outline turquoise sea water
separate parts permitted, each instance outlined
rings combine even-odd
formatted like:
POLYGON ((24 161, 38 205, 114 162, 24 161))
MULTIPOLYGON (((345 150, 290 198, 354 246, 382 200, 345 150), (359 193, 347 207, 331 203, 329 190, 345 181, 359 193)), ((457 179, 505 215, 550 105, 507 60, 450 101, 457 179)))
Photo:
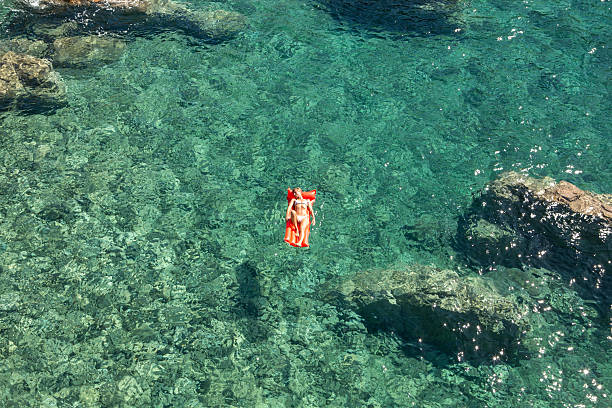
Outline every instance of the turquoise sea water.
MULTIPOLYGON (((102 23, 86 13, 64 16, 48 24, 76 20, 83 32, 107 32, 128 42, 119 61, 82 67, 56 67, 67 86, 67 104, 53 111, 0 113, 0 406, 15 407, 609 407, 612 388, 609 305, 579 297, 565 281, 527 299, 540 324, 532 330, 540 340, 539 353, 513 361, 481 363, 459 361, 432 346, 425 353, 391 331, 369 332, 357 312, 325 301, 320 290, 331 282, 363 271, 413 264, 434 265, 474 276, 483 270, 466 263, 454 245, 458 223, 480 188, 506 170, 569 181, 596 193, 612 193, 610 98, 612 20, 608 1, 469 1, 453 3, 417 1, 246 1, 189 2, 191 9, 221 8, 246 14, 249 26, 236 37, 220 42, 206 41, 163 21, 102 23), (296 249, 283 243, 286 187, 318 189, 310 249, 296 249), (553 308, 537 307, 541 299, 553 308)), ((23 17, 2 2, 2 39, 24 35, 34 40, 39 17, 23 17)))

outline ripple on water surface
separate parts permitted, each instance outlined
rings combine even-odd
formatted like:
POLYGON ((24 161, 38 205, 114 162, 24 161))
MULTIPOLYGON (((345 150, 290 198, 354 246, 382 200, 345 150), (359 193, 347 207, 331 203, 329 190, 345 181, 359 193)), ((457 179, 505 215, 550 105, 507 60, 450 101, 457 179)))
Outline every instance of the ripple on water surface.
MULTIPOLYGON (((301 2, 233 1, 222 4, 192 1, 186 6, 195 13, 221 8, 245 14, 249 24, 235 36, 216 40, 194 33, 191 15, 131 15, 88 9, 48 17, 0 6, 2 47, 16 38, 53 62, 66 87, 66 104, 44 112, 4 110, 0 119, 0 255, 0 399, 5 406, 329 406, 506 407, 515 406, 608 407, 611 381, 608 287, 592 293, 592 281, 571 284, 575 272, 593 266, 580 244, 578 257, 537 260, 538 249, 555 245, 545 226, 531 234, 529 222, 519 225, 475 208, 487 197, 481 188, 507 170, 566 181, 597 193, 612 193, 609 110, 610 29, 607 2, 410 2, 321 0, 301 2), (298 250, 282 243, 286 187, 318 188, 310 250, 298 250), (391 271, 424 273, 423 282, 432 282, 421 297, 390 298, 385 292, 364 287, 387 302, 365 306, 348 284, 366 275, 372 285, 391 271), (91 54, 77 64, 58 58, 55 40, 82 36, 110 38, 117 53, 91 54), (522 331, 503 331, 486 313, 520 313, 522 331), (494 253, 466 248, 465 231, 479 238, 494 253), (492 338, 508 346, 503 355, 492 338), (461 301, 462 311, 451 309, 454 300, 461 301), (447 293, 451 277, 456 293, 447 293)), ((605 251, 598 254, 605 272, 605 251)))

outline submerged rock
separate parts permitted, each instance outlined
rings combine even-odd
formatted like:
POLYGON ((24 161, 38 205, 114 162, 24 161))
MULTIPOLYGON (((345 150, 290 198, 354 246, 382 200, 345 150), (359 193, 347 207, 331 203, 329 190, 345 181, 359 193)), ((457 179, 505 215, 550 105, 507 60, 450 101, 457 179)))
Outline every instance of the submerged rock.
POLYGON ((52 40, 57 38, 74 36, 78 34, 79 28, 79 24, 74 21, 70 21, 59 25, 52 23, 45 23, 40 21, 34 25, 33 30, 34 34, 42 38, 46 38, 52 40))
POLYGON ((465 233, 465 239, 470 248, 470 255, 481 260, 487 260, 483 263, 494 265, 501 263, 507 263, 514 261, 514 266, 521 265, 517 258, 519 245, 521 241, 520 237, 512 231, 504 228, 480 218, 469 220, 465 233))
POLYGON ((91 36, 59 38, 53 42, 54 54, 54 60, 58 65, 71 66, 89 64, 96 62, 109 63, 119 59, 124 51, 126 45, 125 42, 118 39, 102 36, 91 35, 91 36))
POLYGON ((11 105, 19 105, 23 103, 34 103, 40 106, 42 105, 59 103, 65 95, 65 88, 58 74, 53 70, 52 65, 49 61, 28 55, 15 53, 10 51, 0 57, 0 106, 4 108, 11 105))
POLYGON ((25 38, 11 38, 13 39, 4 40, 0 41, 0 55, 10 51, 20 54, 27 54, 36 57, 40 58, 44 57, 48 49, 48 45, 44 41, 38 40, 32 40, 25 38))
POLYGON ((392 331, 409 340, 434 345, 459 359, 469 359, 475 361, 492 361, 493 357, 504 359, 516 355, 520 348, 520 339, 529 327, 527 316, 528 310, 526 306, 521 306, 512 295, 502 296, 494 286, 481 277, 460 277, 456 272, 423 266, 413 266, 386 270, 361 273, 342 283, 339 288, 343 300, 354 306, 364 318, 369 329, 392 331))
POLYGON ((160 3, 162 1, 154 0, 149 1, 147 0, 18 0, 22 3, 30 7, 44 10, 48 9, 74 7, 101 7, 126 10, 132 10, 142 12, 144 12, 151 8, 153 4, 160 3))
POLYGON ((412 0, 408 1, 386 0, 317 0, 314 6, 328 12, 334 18, 359 28, 396 35, 404 35, 408 33, 425 34, 453 34, 458 25, 452 15, 457 8, 457 2, 453 0, 412 0))
POLYGON ((495 263, 516 267, 523 265, 547 268, 561 273, 568 282, 582 287, 582 295, 591 298, 603 297, 608 305, 612 299, 610 274, 606 274, 612 258, 612 195, 587 192, 566 181, 558 182, 548 177, 538 179, 509 171, 487 185, 480 196, 474 202, 464 221, 460 224, 457 241, 468 256, 485 266, 495 263), (483 252, 483 241, 476 238, 477 246, 471 242, 477 237, 472 226, 484 222, 493 225, 503 231, 508 231, 515 235, 510 242, 510 248, 505 240, 493 242, 487 250, 498 253, 494 260, 483 252))
POLYGON ((406 239, 414 246, 429 250, 442 247, 447 243, 454 230, 456 230, 456 225, 444 219, 440 219, 428 214, 425 214, 408 223, 402 227, 402 231, 406 239))
POLYGON ((207 37, 218 39, 229 38, 244 30, 247 24, 245 16, 236 12, 219 9, 210 11, 195 11, 187 13, 188 21, 193 25, 193 29, 200 32, 207 37))
POLYGON ((208 10, 204 11, 192 10, 181 4, 168 0, 43 0, 19 0, 24 6, 43 13, 66 13, 72 8, 95 8, 108 9, 124 13, 156 16, 192 34, 217 39, 223 39, 234 35, 246 27, 246 17, 240 13, 224 10, 208 10))

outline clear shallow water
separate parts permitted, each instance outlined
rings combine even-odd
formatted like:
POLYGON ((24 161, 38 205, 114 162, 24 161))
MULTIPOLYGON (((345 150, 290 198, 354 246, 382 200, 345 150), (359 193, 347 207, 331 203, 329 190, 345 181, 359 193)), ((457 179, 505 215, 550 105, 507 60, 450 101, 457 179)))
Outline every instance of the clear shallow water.
MULTIPOLYGON (((475 274, 452 248, 458 222, 479 189, 505 169, 564 179, 595 192, 611 192, 610 149, 610 8, 608 2, 474 2, 422 5, 443 12, 403 7, 396 22, 363 18, 366 1, 355 5, 333 2, 232 2, 215 5, 247 14, 250 27, 235 39, 211 45, 169 27, 136 28, 120 61, 86 69, 58 68, 68 87, 68 106, 46 114, 3 113, 1 134, 1 336, 0 397, 4 406, 474 406, 608 406, 611 380, 609 323, 564 285, 553 287, 547 298, 554 310, 535 309, 541 316, 535 332, 541 339, 541 354, 517 362, 474 365, 458 362, 434 349, 420 355, 413 346, 391 333, 368 333, 359 315, 321 300, 320 290, 327 282, 363 271, 398 264, 433 264, 475 274), (297 250, 282 243, 284 189, 293 185, 318 189, 317 220, 309 250, 297 250), (414 15, 427 21, 411 28, 414 15), (584 315, 572 311, 582 304, 584 315)), ((194 9, 210 4, 192 3, 194 9)))

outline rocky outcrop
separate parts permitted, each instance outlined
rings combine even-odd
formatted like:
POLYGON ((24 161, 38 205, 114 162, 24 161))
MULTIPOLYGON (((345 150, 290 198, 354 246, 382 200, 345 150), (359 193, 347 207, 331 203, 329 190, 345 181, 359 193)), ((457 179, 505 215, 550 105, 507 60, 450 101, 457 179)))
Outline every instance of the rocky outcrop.
POLYGON ((44 107, 50 104, 54 105, 62 101, 66 91, 58 74, 54 71, 50 62, 46 60, 23 54, 18 54, 11 51, 6 53, 0 57, 0 107, 5 108, 14 105, 18 106, 31 104, 35 104, 39 107, 44 107))
POLYGON ((424 266, 415 266, 360 273, 339 285, 337 289, 342 299, 356 309, 364 318, 369 329, 392 331, 420 346, 426 344, 433 345, 460 360, 489 361, 516 356, 521 349, 520 339, 529 328, 527 318, 528 308, 520 305, 512 295, 502 296, 496 288, 482 277, 460 277, 456 272, 424 266))
POLYGON ((95 63, 110 63, 120 58, 126 46, 124 41, 118 39, 105 36, 99 36, 91 35, 91 36, 59 38, 53 42, 54 54, 54 62, 59 65, 68 66, 77 66, 95 63))
POLYGON ((557 182, 549 177, 538 179, 530 177, 514 172, 508 172, 503 174, 497 179, 489 184, 486 189, 487 194, 498 200, 503 200, 523 208, 526 208, 525 200, 530 203, 553 207, 557 213, 569 216, 582 216, 587 217, 602 228, 608 228, 612 226, 612 194, 597 194, 582 190, 569 182, 563 181, 557 182))
POLYGON ((514 172, 508 172, 491 182, 474 201, 464 220, 460 223, 457 242, 460 248, 473 260, 485 267, 495 263, 513 267, 530 266, 546 268, 560 273, 566 282, 577 285, 584 297, 601 300, 608 304, 612 299, 610 274, 605 271, 610 268, 609 262, 612 257, 612 195, 587 192, 566 181, 558 182, 548 177, 537 179, 514 172), (484 222, 510 234, 507 239, 484 241, 482 236, 474 226, 484 222))

